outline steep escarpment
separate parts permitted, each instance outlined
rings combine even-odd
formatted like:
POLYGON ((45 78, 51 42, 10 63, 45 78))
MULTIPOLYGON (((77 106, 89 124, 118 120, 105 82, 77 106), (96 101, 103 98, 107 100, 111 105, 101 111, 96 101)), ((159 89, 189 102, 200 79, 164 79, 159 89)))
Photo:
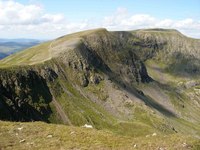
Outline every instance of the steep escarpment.
POLYGON ((199 73, 200 56, 199 54, 200 40, 196 39, 189 38, 185 36, 179 32, 175 30, 153 29, 147 29, 145 30, 138 30, 133 32, 134 35, 140 39, 140 41, 137 45, 141 45, 143 46, 139 48, 136 53, 141 56, 142 59, 145 60, 153 58, 157 60, 157 61, 161 63, 161 62, 167 65, 166 69, 172 72, 181 74, 186 73, 193 75, 199 73), (146 48, 141 48, 144 46, 146 48))
POLYGON ((166 58, 168 55, 172 55, 179 52, 183 54, 183 55, 187 55, 189 54, 192 56, 196 56, 194 57, 199 58, 200 56, 198 51, 199 49, 199 45, 200 43, 198 39, 193 39, 185 36, 178 31, 177 30, 163 29, 148 29, 144 30, 139 30, 133 31, 133 34, 140 39, 146 41, 146 44, 149 40, 149 48, 150 46, 151 48, 150 43, 155 46, 153 47, 158 49, 162 50, 165 54, 169 54, 166 56, 162 58, 164 59, 168 59, 166 58), (158 45, 163 45, 163 47, 161 46, 158 45))
POLYGON ((14 70, 10 70, 2 69, 0 72, 1 72, 0 81, 0 93, 1 99, 0 103, 1 111, 0 118, 3 120, 24 121, 43 120, 48 122, 48 116, 52 113, 49 104, 52 99, 52 96, 49 89, 47 85, 47 80, 52 80, 56 78, 57 77, 55 73, 50 70, 46 69, 36 70, 34 68, 30 68, 26 67, 28 68, 15 68, 14 70))
MULTIPOLYGON (((129 43, 128 43, 118 37, 122 36, 114 33, 110 33, 106 31, 105 31, 100 34, 91 34, 88 36, 84 38, 84 43, 89 50, 93 50, 107 65, 113 73, 120 77, 124 81, 128 83, 141 82, 146 82, 150 81, 150 77, 148 75, 146 71, 146 69, 143 63, 140 59, 130 47, 129 49, 129 43)), ((125 33, 128 34, 127 37, 129 33, 125 33)))
MULTIPOLYGON (((79 84, 81 80, 72 82, 70 76, 73 74, 68 74, 65 70, 64 64, 58 62, 53 60, 42 65, 37 65, 26 67, 21 67, 6 69, 2 69, 1 72, 0 89, 1 87, 1 120, 22 121, 42 121, 54 123, 62 123, 72 125, 82 125, 87 122, 94 125, 97 128, 101 128, 109 125, 113 121, 112 117, 108 114, 101 108, 96 105, 90 101, 83 95, 79 93, 75 86, 79 84)), ((73 76, 80 77, 75 75, 73 76)))
MULTIPOLYGON (((188 95, 183 94, 187 89, 184 88, 185 82, 179 84, 180 89, 176 88, 177 83, 173 81, 172 74, 170 74, 170 66, 173 66, 173 71, 179 73, 177 63, 185 60, 175 53, 180 53, 186 57, 194 56, 197 60, 198 45, 199 41, 187 38, 175 31, 154 29, 148 30, 139 30, 131 32, 110 32, 104 29, 96 29, 67 35, 31 48, 8 57, 0 61, 0 65, 1 69, 0 74, 0 120, 25 121, 39 120, 41 121, 79 126, 86 124, 91 124, 94 128, 101 129, 108 129, 117 133, 135 136, 144 136, 153 132, 165 133, 188 132, 192 131, 193 134, 199 135, 199 126, 197 125, 200 119, 198 115, 198 107, 193 108, 194 102, 187 101, 188 95), (166 77, 170 76, 170 82, 165 81, 166 77), (187 110, 194 108, 191 113, 187 110), (127 128, 131 130, 126 132, 127 128)), ((192 73, 187 69, 193 69, 184 65, 182 71, 192 73)), ((178 82, 184 79, 178 78, 178 82)), ((196 88, 197 84, 191 87, 196 88)), ((200 102, 197 98, 196 103, 200 102)), ((195 68, 199 69, 197 65, 195 68)))
POLYGON ((134 53, 133 49, 128 48, 128 43, 124 43, 126 42, 120 40, 118 36, 103 29, 101 30, 84 35, 84 33, 81 37, 76 48, 65 50, 66 47, 59 47, 59 49, 63 49, 62 54, 58 56, 66 65, 71 66, 80 73, 81 71, 84 75, 83 79, 87 77, 85 85, 86 86, 89 80, 93 77, 89 75, 91 70, 98 70, 110 76, 112 76, 120 78, 119 81, 121 80, 127 83, 147 82, 151 80, 146 71, 146 69, 143 63, 138 56, 134 53))

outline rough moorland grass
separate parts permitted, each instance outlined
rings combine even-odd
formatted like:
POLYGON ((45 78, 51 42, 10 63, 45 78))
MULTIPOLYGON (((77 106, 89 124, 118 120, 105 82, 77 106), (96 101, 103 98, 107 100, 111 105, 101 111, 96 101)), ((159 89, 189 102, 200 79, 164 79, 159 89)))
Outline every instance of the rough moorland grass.
POLYGON ((29 149, 34 150, 42 150, 49 149, 47 150, 64 149, 122 149, 120 150, 129 149, 146 149, 150 150, 161 149, 177 149, 181 150, 186 149, 196 149, 200 148, 199 140, 189 137, 178 134, 172 134, 164 136, 152 134, 145 136, 135 138, 128 136, 123 136, 117 135, 107 131, 92 129, 87 129, 80 127, 73 127, 69 126, 48 124, 39 122, 26 123, 14 122, 4 122, 0 121, 0 148, 6 150, 8 149, 23 150, 29 149))

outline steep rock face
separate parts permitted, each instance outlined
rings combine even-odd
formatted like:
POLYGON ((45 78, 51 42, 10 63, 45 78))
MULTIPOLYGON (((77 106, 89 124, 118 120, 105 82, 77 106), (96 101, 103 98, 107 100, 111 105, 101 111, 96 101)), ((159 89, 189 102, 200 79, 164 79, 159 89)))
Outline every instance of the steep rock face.
POLYGON ((64 62, 67 66, 71 65, 75 69, 79 70, 84 70, 84 76, 81 77, 83 82, 82 84, 86 87, 89 82, 90 76, 88 76, 88 68, 92 69, 94 74, 94 69, 99 69, 110 72, 114 73, 114 76, 118 76, 124 82, 130 83, 147 82, 150 80, 147 73, 144 65, 140 58, 135 52, 135 50, 128 40, 132 38, 132 34, 128 32, 109 32, 105 29, 100 29, 98 30, 83 32, 65 36, 57 39, 51 42, 47 42, 38 46, 17 54, 6 59, 1 61, 4 66, 13 65, 23 65, 28 63, 30 65, 37 63, 41 63, 42 56, 44 61, 53 58, 57 59, 58 57, 60 62, 64 62), (31 58, 26 59, 26 56, 31 58), (23 57, 22 61, 19 59, 23 57))
POLYGON ((20 68, 17 70, 1 70, 0 81, 0 98, 1 96, 0 106, 1 110, 0 117, 2 120, 7 119, 5 120, 24 121, 39 120, 43 120, 48 122, 48 119, 47 119, 51 112, 51 110, 49 106, 50 101, 52 100, 52 96, 47 85, 46 81, 50 80, 50 81, 56 78, 55 73, 49 69, 44 69, 40 70, 40 71, 29 68, 25 69, 26 68, 20 68))
MULTIPOLYGON (((152 79, 148 75, 147 71, 145 66, 138 56, 135 53, 133 48, 130 48, 129 43, 122 38, 119 37, 122 36, 115 33, 111 33, 104 29, 97 32, 94 32, 88 35, 84 35, 80 41, 77 47, 73 50, 67 52, 72 55, 64 54, 59 58, 67 65, 71 66, 80 73, 80 70, 83 74, 83 77, 81 77, 83 80, 83 85, 86 86, 92 78, 91 74, 94 74, 98 72, 98 70, 113 77, 118 77, 122 82, 129 83, 133 84, 141 82, 148 82, 152 79)), ((94 77, 97 81, 102 79, 98 76, 100 75, 94 77)), ((125 33, 125 36, 129 37, 131 33, 125 33)))
MULTIPOLYGON (((189 38, 180 33, 179 31, 175 30, 166 30, 152 29, 149 29, 145 30, 140 30, 133 32, 134 35, 140 39, 141 39, 147 42, 150 41, 149 43, 150 43, 164 52, 166 53, 164 54, 172 55, 179 52, 185 55, 189 55, 194 56, 197 58, 200 58, 199 52, 200 41, 197 39, 195 39, 189 38), (163 45, 163 47, 162 47, 158 45, 163 45), (158 46, 155 45, 157 44, 158 46)), ((167 56, 163 58, 166 59, 167 56)))
MULTIPOLYGON (((49 51, 58 51, 54 58, 41 65, 35 65, 27 67, 18 67, 13 70, 11 69, 2 69, 0 81, 1 111, 0 119, 7 120, 25 121, 36 120, 40 120, 49 121, 48 117, 54 113, 50 104, 56 98, 60 99, 65 92, 69 96, 75 97, 63 84, 65 83, 69 83, 73 86, 72 88, 79 86, 85 87, 91 84, 98 84, 107 76, 114 79, 118 83, 132 86, 137 83, 143 82, 147 82, 151 80, 147 73, 145 65, 129 46, 126 40, 132 35, 129 33, 123 33, 124 35, 108 32, 105 28, 91 33, 89 34, 84 34, 69 47, 66 43, 69 40, 64 40, 60 38, 50 44, 49 51), (65 82, 60 84, 60 80, 64 80, 65 82), (57 44, 57 47, 52 47, 57 44)), ((84 98, 84 95, 80 96, 84 98)))
MULTIPOLYGON (((142 82, 146 82, 150 81, 150 79, 146 71, 146 69, 143 63, 140 59, 135 53, 133 49, 129 48, 129 43, 125 41, 125 38, 123 39, 120 34, 110 33, 108 31, 104 31, 99 34, 95 33, 91 34, 84 38, 84 43, 89 50, 95 52, 108 67, 116 76, 118 76, 124 81, 128 83, 142 82)), ((129 33, 125 33, 125 35, 123 36, 130 37, 129 33)))
POLYGON ((148 29, 146 30, 141 30, 135 31, 134 30, 133 35, 139 39, 139 43, 133 43, 133 46, 137 46, 140 45, 140 48, 136 49, 136 54, 139 55, 142 60, 145 60, 153 58, 169 66, 166 69, 171 71, 175 73, 187 73, 193 75, 200 72, 200 55, 199 50, 200 44, 200 40, 189 38, 183 35, 179 32, 175 30, 153 29, 148 29))

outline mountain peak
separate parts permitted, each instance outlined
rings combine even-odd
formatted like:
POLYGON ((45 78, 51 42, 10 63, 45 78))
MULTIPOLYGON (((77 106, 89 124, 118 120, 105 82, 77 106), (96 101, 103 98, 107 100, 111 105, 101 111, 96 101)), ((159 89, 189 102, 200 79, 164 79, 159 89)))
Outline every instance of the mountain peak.
MULTIPOLYGON (((102 42, 106 40, 108 43, 106 44, 111 44, 115 39, 115 43, 121 43, 125 44, 125 40, 129 40, 121 37, 121 32, 115 31, 117 32, 110 32, 106 30, 108 29, 103 28, 99 28, 97 29, 83 31, 63 36, 51 41, 45 42, 39 45, 30 48, 10 56, 0 61, 0 67, 5 67, 23 65, 30 65, 42 63, 53 58, 58 57, 64 53, 68 56, 67 52, 72 51, 72 50, 77 48, 82 44, 91 43, 93 42, 92 46, 93 44, 94 46, 94 40, 99 39, 99 40, 104 39, 102 42)), ((178 31, 174 29, 168 29, 154 28, 152 29, 143 29, 131 31, 134 36, 135 34, 137 38, 144 38, 157 39, 157 41, 161 40, 161 42, 167 41, 171 41, 173 39, 178 39, 180 44, 188 39, 178 31)), ((128 39, 130 32, 123 32, 126 36, 128 39)), ((194 40, 190 38, 188 41, 194 40)), ((97 40, 96 43, 98 45, 97 40)))

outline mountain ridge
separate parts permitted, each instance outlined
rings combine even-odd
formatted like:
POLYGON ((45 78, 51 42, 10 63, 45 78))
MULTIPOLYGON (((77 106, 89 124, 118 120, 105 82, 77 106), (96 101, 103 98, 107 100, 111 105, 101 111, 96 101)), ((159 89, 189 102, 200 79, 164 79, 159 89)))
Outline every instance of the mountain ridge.
POLYGON ((0 104, 1 112, 0 119, 11 121, 40 121, 77 126, 82 126, 85 124, 91 124, 95 129, 108 130, 121 135, 136 136, 145 136, 152 133, 167 134, 179 133, 199 138, 200 134, 199 129, 200 116, 199 112, 200 102, 198 95, 200 95, 199 86, 200 80, 198 76, 199 68, 198 64, 199 60, 198 45, 200 40, 189 39, 178 32, 173 30, 156 29, 129 31, 114 31, 110 32, 105 29, 96 29, 63 36, 54 40, 43 43, 8 57, 0 61, 0 104), (176 55, 177 52, 182 54, 176 55), (189 56, 192 55, 192 60, 189 56))

